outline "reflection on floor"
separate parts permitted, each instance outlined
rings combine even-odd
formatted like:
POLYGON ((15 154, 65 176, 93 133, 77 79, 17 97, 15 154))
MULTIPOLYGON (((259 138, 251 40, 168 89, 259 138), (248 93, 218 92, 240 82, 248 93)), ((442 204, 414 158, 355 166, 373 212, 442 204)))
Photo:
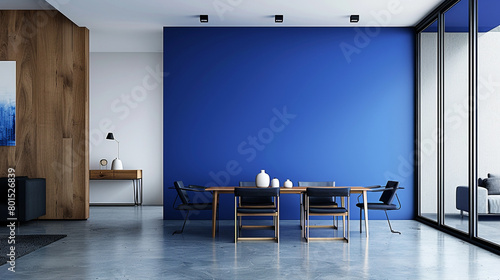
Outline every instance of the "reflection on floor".
MULTIPOLYGON (((480 215, 478 221, 478 236, 483 239, 500 245, 500 215, 480 215)), ((468 232, 468 220, 469 218, 467 212, 462 216, 459 214, 452 213, 454 214, 445 214, 445 224, 466 233, 468 232)), ((438 215, 431 213, 424 213, 423 216, 432 220, 436 221, 438 215)))
MULTIPOLYGON (((352 221, 350 242, 331 241, 307 243, 300 239, 299 221, 281 221, 280 243, 266 242, 242 242, 235 245, 233 241, 234 230, 233 221, 220 221, 218 236, 212 240, 210 221, 192 221, 187 224, 184 234, 172 236, 172 232, 181 227, 183 221, 162 221, 162 207, 91 207, 91 218, 86 221, 36 221, 22 224, 16 234, 45 233, 50 234, 67 233, 68 237, 16 260, 16 273, 9 272, 7 264, 0 267, 0 279, 236 279, 331 279, 337 277, 356 279, 498 279, 499 256, 414 221, 393 221, 393 227, 403 235, 390 233, 386 220, 370 221, 370 237, 360 234, 358 221, 352 221)), ((0 234, 5 234, 8 230, 3 226, 0 234)))

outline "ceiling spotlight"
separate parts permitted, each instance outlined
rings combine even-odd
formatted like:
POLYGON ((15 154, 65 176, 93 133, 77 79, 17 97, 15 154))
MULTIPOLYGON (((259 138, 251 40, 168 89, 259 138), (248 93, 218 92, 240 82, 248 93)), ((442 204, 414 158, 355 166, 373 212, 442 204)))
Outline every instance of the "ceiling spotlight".
POLYGON ((359 15, 351 15, 350 18, 350 22, 353 23, 358 23, 359 21, 359 15))
POLYGON ((283 15, 275 15, 275 23, 283 23, 283 15))
POLYGON ((200 22, 205 23, 209 22, 208 21, 208 15, 200 15, 200 22))

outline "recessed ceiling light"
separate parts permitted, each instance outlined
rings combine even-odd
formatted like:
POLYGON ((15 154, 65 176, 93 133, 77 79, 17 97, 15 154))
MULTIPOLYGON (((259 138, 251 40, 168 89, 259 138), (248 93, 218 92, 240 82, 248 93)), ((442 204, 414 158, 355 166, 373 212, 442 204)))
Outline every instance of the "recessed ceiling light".
POLYGON ((200 15, 200 22, 205 23, 209 22, 208 21, 208 15, 200 15))
POLYGON ((278 23, 282 23, 283 21, 283 15, 275 15, 275 22, 278 23))
POLYGON ((350 22, 353 23, 358 23, 359 21, 359 15, 351 15, 350 18, 350 22))

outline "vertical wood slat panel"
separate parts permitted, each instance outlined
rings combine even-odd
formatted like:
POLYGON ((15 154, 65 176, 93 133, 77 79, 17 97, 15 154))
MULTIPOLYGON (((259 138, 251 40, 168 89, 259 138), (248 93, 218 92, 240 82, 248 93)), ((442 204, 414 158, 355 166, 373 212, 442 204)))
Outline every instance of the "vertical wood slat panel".
POLYGON ((73 140, 70 138, 63 138, 63 163, 62 170, 59 171, 62 173, 62 185, 60 191, 60 195, 62 211, 63 218, 67 219, 73 217, 73 194, 74 190, 73 175, 73 140))
POLYGON ((44 177, 47 181, 47 214, 42 218, 49 219, 88 219, 88 80, 88 62, 89 50, 88 29, 78 27, 58 12, 52 11, 0 11, 0 60, 12 60, 17 62, 17 86, 16 147, 0 147, 0 175, 5 177, 8 167, 16 167, 17 176, 44 177))
POLYGON ((36 73, 36 34, 33 28, 28 28, 29 20, 36 12, 30 11, 12 13, 11 19, 15 19, 9 27, 9 56, 17 62, 16 124, 16 148, 15 163, 17 173, 32 177, 36 177, 36 168, 33 164, 36 160, 36 132, 34 124, 36 109, 33 102, 33 92, 36 73))
POLYGON ((46 184, 51 186, 47 188, 47 204, 46 217, 62 217, 62 176, 60 167, 63 163, 62 142, 62 85, 57 82, 60 61, 57 54, 62 51, 60 34, 62 30, 58 21, 58 15, 54 18, 50 18, 44 26, 38 26, 37 33, 37 50, 36 54, 37 72, 35 83, 34 99, 37 109, 36 122, 37 136, 36 153, 38 157, 35 163, 37 167, 37 174, 46 179, 46 184))
MULTIPOLYGON (((62 137, 68 138, 72 138, 72 124, 74 119, 73 110, 74 109, 73 104, 74 97, 73 86, 73 82, 75 78, 73 74, 74 55, 73 50, 73 44, 74 40, 73 35, 73 24, 64 24, 62 27, 62 32, 64 40, 62 40, 62 48, 61 55, 57 56, 62 60, 59 66, 58 80, 62 85, 63 110, 62 115, 62 137)), ((77 83, 81 81, 74 81, 77 83)))
POLYGON ((9 18, 4 11, 0 11, 0 26, 2 27, 0 30, 0 61, 4 61, 9 60, 7 51, 8 49, 8 33, 10 25, 9 22, 9 18))
POLYGON ((89 30, 73 26, 73 61, 74 59, 73 70, 74 92, 85 92, 85 94, 74 95, 73 126, 73 134, 74 144, 79 152, 75 155, 74 163, 75 185, 84 182, 84 187, 75 188, 74 196, 74 200, 78 202, 74 210, 82 215, 86 214, 88 219, 89 205, 89 152, 89 112, 89 71, 85 69, 89 69, 89 30))

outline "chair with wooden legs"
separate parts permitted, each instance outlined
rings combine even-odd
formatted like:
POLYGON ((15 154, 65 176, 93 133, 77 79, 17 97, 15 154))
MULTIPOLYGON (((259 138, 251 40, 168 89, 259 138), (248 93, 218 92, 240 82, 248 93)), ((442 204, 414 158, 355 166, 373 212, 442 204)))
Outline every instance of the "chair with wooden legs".
POLYGON ((348 242, 349 238, 349 227, 350 223, 349 212, 349 206, 350 188, 313 188, 309 187, 306 192, 305 205, 305 238, 308 243, 311 240, 333 240, 340 239, 348 242), (310 225, 310 216, 325 216, 342 217, 343 223, 343 237, 310 237, 310 228, 326 228, 337 229, 336 225, 310 225), (327 198, 331 197, 339 197, 341 201, 341 205, 336 207, 318 207, 310 203, 312 199, 321 198, 327 198))
POLYGON ((273 240, 279 243, 279 194, 280 196, 279 188, 246 188, 240 187, 235 189, 234 193, 235 195, 235 242, 246 240, 252 241, 261 240, 273 240), (274 229, 274 237, 240 237, 242 229, 274 229), (243 217, 251 217, 249 216, 260 217, 273 217, 273 225, 243 225, 242 221, 243 217), (254 203, 250 206, 241 205, 239 202, 240 198, 242 202, 246 199, 253 199, 256 201, 260 198, 262 198, 263 204, 254 203), (274 204, 270 205, 267 201, 270 197, 274 204))
MULTIPOLYGON (((337 207, 338 205, 336 202, 334 197, 316 197, 310 199, 310 204, 319 207, 337 207)), ((335 181, 299 181, 298 184, 299 187, 311 187, 328 186, 335 187, 335 181)), ((301 197, 300 206, 301 211, 300 216, 300 224, 302 232, 302 237, 306 238, 305 237, 305 195, 301 197)), ((334 221, 335 228, 337 225, 336 221, 334 221)))

